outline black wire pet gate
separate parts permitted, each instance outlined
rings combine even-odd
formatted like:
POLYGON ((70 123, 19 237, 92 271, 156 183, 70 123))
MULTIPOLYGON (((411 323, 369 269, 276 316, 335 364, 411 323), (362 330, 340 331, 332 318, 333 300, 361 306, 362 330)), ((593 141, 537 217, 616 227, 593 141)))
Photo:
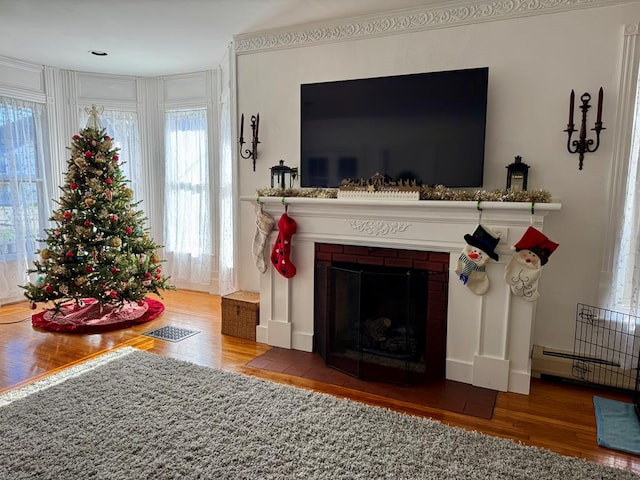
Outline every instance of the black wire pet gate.
POLYGON ((591 385, 631 393, 636 412, 640 416, 639 374, 640 362, 640 317, 584 304, 578 304, 577 309, 572 374, 574 378, 591 385))

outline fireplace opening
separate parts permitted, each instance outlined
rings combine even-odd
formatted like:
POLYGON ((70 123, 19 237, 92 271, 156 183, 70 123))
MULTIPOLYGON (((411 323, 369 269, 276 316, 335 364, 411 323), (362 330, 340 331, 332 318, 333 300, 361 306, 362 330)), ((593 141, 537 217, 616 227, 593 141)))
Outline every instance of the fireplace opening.
POLYGON ((412 385, 445 378, 446 320, 446 293, 448 278, 448 254, 434 253, 430 262, 428 252, 383 249, 370 247, 355 247, 318 244, 316 248, 316 260, 314 338, 314 350, 320 354, 327 365, 363 380, 412 385), (339 261, 346 258, 353 261, 339 261))

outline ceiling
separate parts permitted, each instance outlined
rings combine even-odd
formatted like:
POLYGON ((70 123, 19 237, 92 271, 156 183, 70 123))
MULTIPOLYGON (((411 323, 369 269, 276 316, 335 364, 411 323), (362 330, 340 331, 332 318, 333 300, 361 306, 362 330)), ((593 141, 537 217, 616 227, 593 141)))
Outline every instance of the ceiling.
POLYGON ((198 0, 0 0, 0 56, 57 68, 77 71, 150 77, 207 70, 217 67, 224 57, 227 46, 234 35, 313 22, 319 22, 404 8, 447 3, 460 3, 466 0, 198 0), (106 52, 107 56, 91 55, 92 50, 106 52))

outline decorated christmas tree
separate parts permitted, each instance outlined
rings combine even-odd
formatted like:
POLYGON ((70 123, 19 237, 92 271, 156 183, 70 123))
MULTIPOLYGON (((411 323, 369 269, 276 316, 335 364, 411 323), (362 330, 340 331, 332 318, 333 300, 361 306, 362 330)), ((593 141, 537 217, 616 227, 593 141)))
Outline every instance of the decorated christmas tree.
MULTIPOLYGON (((127 310, 125 317, 135 316, 134 310, 144 310, 147 294, 173 288, 162 273, 162 261, 157 252, 161 246, 155 244, 146 227, 144 213, 136 208, 140 202, 133 202, 134 194, 119 165, 119 151, 100 123, 98 109, 94 106, 88 111, 90 117, 86 127, 73 136, 64 184, 61 188, 62 194, 50 219, 55 226, 46 230, 46 245, 37 252, 39 256, 29 274, 33 280, 22 288, 34 309, 37 302, 52 302, 54 307, 49 310, 49 320, 73 314, 92 305, 91 309, 84 312, 81 319, 75 318, 74 322, 95 322, 97 316, 102 317, 127 310)), ((105 319, 105 323, 117 323, 118 319, 105 319)))

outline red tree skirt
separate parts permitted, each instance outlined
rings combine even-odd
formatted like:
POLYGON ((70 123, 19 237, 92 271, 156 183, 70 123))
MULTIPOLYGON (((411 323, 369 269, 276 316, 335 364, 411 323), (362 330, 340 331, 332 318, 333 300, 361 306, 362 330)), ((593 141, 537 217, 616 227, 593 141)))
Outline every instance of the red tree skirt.
POLYGON ((32 315, 32 326, 50 331, 72 333, 97 333, 126 328, 153 320, 164 311, 164 306, 161 302, 148 298, 139 304, 132 302, 127 302, 120 308, 105 306, 100 311, 100 306, 95 299, 84 299, 84 306, 80 307, 73 303, 63 305, 60 312, 51 309, 32 315))

